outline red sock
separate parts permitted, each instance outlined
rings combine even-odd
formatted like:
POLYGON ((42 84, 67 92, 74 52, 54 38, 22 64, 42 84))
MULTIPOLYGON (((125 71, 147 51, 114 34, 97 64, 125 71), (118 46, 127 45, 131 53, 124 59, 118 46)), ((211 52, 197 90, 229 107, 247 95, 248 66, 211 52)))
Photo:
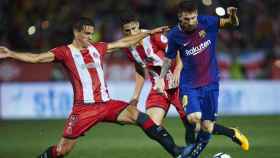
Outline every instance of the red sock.
POLYGON ((153 126, 154 125, 156 124, 151 120, 147 114, 140 112, 137 120, 137 124, 138 124, 145 130, 153 126))
POLYGON ((51 146, 51 154, 53 158, 58 158, 57 153, 57 146, 55 145, 53 146, 51 146))

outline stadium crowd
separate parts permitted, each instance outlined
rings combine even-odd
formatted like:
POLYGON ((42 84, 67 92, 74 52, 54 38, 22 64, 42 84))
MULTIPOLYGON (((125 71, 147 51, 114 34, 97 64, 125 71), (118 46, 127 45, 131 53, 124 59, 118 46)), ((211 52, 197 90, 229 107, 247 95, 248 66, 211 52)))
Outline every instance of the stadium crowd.
MULTIPOLYGON (((96 32, 93 38, 97 41, 114 41, 122 36, 118 17, 119 11, 128 8, 137 12, 141 18, 140 21, 145 28, 151 28, 162 25, 176 25, 176 17, 175 5, 181 0, 159 0, 155 1, 147 0, 125 0, 121 1, 107 0, 97 0, 93 1, 89 0, 77 1, 59 0, 55 1, 37 0, 17 0, 13 1, 5 0, 0 0, 0 45, 5 45, 12 49, 21 51, 30 50, 35 52, 41 50, 47 50, 66 42, 70 42, 72 37, 71 26, 73 19, 82 16, 92 17, 96 25, 96 32)), ((280 9, 280 1, 274 0, 267 1, 259 0, 226 1, 206 0, 200 1, 199 9, 202 13, 214 15, 216 7, 220 6, 225 7, 233 4, 239 8, 240 27, 238 29, 224 30, 220 30, 217 50, 222 79, 280 79, 280 69, 273 64, 275 60, 280 58, 280 12, 276 12, 280 9)), ((108 60, 104 66, 107 80, 132 80, 134 76, 134 70, 128 60, 122 60, 127 57, 121 50, 117 53, 110 54, 110 63, 108 60)), ((13 78, 13 76, 7 78, 6 74, 16 74, 7 61, 0 61, 0 81, 22 81, 13 78)), ((61 80, 66 80, 65 74, 57 70, 57 64, 50 67, 50 75, 46 79, 61 80)))

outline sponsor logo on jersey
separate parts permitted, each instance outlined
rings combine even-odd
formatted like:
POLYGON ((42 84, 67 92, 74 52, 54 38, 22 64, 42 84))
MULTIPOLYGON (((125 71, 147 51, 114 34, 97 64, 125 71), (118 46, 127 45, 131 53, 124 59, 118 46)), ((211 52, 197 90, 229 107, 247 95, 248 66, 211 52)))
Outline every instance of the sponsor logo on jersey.
POLYGON ((189 41, 183 44, 184 47, 190 44, 192 42, 189 41))
POLYGON ((185 50, 185 54, 188 56, 193 55, 193 56, 198 54, 202 52, 206 49, 208 48, 211 43, 211 40, 208 40, 202 43, 197 46, 195 46, 190 49, 185 50))

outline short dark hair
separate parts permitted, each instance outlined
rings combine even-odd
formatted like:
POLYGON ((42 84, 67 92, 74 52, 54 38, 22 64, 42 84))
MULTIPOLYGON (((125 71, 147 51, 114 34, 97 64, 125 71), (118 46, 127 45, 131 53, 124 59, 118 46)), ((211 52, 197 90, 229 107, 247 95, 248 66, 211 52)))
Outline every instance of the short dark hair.
POLYGON ((179 14, 183 12, 192 12, 197 10, 197 5, 195 1, 193 0, 185 0, 181 2, 180 2, 177 7, 177 13, 179 13, 179 14))
POLYGON ((120 16, 120 22, 121 26, 130 22, 137 21, 139 21, 138 17, 133 11, 127 10, 125 11, 121 11, 120 16))
POLYGON ((74 21, 73 25, 72 29, 73 27, 73 31, 74 30, 80 31, 79 32, 83 30, 83 26, 87 25, 89 26, 93 26, 94 28, 95 24, 94 23, 90 18, 86 17, 80 17, 74 21))

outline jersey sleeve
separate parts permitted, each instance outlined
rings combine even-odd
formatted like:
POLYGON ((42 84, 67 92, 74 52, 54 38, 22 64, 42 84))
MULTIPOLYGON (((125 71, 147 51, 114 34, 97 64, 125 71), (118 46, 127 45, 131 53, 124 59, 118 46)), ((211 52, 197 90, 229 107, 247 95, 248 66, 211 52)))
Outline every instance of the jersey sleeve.
POLYGON ((164 35, 159 33, 154 35, 153 34, 152 39, 154 42, 159 48, 159 49, 164 50, 166 49, 168 41, 167 37, 164 35))
POLYGON ((171 32, 169 32, 167 36, 168 42, 166 50, 166 57, 171 58, 169 59, 173 59, 176 58, 177 52, 179 48, 179 47, 175 40, 174 34, 171 32))
POLYGON ((200 16, 199 18, 203 24, 205 24, 210 31, 217 32, 219 31, 220 22, 220 18, 216 16, 200 16))
POLYGON ((102 57, 106 54, 108 46, 108 43, 104 42, 97 42, 99 43, 94 43, 93 46, 95 46, 98 51, 102 57))
POLYGON ((59 46, 61 47, 57 47, 50 50, 50 52, 52 52, 55 56, 55 61, 63 61, 65 58, 66 54, 65 47, 63 46, 59 46))

